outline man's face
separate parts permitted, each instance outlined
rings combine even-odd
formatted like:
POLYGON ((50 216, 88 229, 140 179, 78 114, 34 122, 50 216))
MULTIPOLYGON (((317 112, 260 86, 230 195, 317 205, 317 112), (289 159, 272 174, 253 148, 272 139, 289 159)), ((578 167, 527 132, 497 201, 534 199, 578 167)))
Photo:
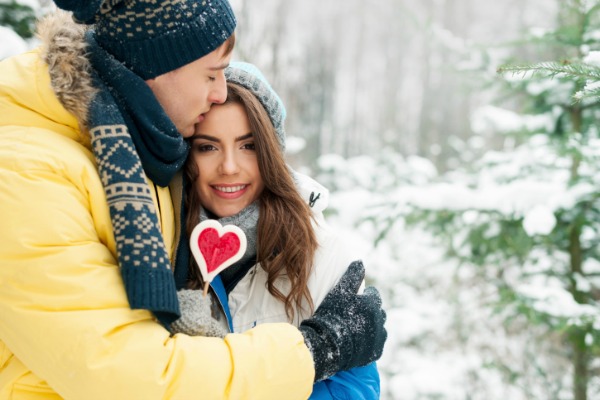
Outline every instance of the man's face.
POLYGON ((190 137, 194 132, 194 125, 203 120, 205 113, 209 111, 212 104, 222 104, 226 99, 227 93, 224 69, 230 63, 231 53, 223 56, 225 45, 199 59, 175 70, 146 81, 156 97, 158 101, 184 138, 190 137))

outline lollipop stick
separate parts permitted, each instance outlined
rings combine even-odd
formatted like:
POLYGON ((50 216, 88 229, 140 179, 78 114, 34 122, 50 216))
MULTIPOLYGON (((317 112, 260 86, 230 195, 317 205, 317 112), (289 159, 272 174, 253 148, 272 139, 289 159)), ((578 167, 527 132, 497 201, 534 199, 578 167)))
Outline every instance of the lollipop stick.
POLYGON ((209 286, 209 282, 205 282, 204 284, 203 297, 207 297, 206 296, 208 292, 209 286))

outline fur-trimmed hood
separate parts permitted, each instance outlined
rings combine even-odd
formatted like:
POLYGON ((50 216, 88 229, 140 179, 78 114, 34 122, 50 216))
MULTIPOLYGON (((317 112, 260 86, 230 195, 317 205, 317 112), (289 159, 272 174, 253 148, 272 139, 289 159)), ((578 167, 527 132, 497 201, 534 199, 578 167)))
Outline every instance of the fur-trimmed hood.
POLYGON ((52 89, 65 109, 76 117, 82 131, 87 130, 88 112, 90 103, 96 91, 93 86, 90 73, 91 67, 90 63, 86 56, 86 46, 84 35, 87 27, 74 22, 71 13, 59 10, 46 16, 38 23, 37 34, 41 41, 41 57, 48 66, 52 89))

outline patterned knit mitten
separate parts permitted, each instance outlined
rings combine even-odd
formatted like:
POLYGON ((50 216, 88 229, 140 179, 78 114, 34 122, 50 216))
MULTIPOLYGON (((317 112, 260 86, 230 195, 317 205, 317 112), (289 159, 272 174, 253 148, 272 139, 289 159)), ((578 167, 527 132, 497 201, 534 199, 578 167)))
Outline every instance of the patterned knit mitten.
POLYGON ((203 296, 202 290, 194 290, 184 289, 177 292, 181 313, 181 317, 170 325, 170 329, 172 333, 182 333, 193 336, 224 337, 228 332, 226 328, 217 320, 212 315, 211 311, 212 295, 203 296))

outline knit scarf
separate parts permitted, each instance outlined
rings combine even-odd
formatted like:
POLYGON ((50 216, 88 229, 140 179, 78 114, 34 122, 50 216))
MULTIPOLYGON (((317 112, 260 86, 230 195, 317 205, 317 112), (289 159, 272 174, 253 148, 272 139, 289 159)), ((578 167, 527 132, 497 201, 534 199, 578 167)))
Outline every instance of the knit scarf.
POLYGON ((180 316, 175 284, 168 254, 163 240, 157 215, 146 176, 159 186, 166 186, 185 161, 188 147, 146 83, 107 53, 96 43, 93 30, 85 34, 92 68, 91 75, 98 92, 91 103, 88 117, 92 146, 108 202, 117 248, 117 253, 126 292, 132 309, 149 309, 165 327, 180 316))

